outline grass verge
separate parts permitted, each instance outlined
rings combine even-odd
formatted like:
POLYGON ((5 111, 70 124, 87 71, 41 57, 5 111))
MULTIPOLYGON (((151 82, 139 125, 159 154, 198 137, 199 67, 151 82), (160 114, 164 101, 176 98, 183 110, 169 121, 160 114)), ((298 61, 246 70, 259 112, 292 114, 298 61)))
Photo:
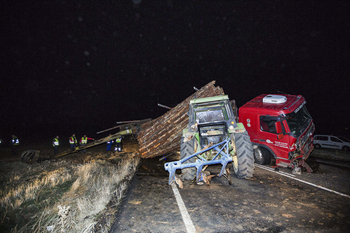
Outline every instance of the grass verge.
MULTIPOLYGON (((0 232, 94 232, 98 222, 107 210, 110 212, 111 208, 105 208, 108 206, 117 207, 137 167, 140 160, 136 153, 125 153, 117 156, 113 154, 108 155, 101 153, 89 153, 78 163, 75 159, 60 160, 54 163, 47 162, 40 164, 30 165, 17 162, 5 165, 17 167, 4 177, 2 177, 0 197, 0 232)), ((113 220, 113 214, 108 213, 110 217, 104 218, 106 224, 102 228, 99 223, 99 232, 108 232, 113 220)), ((5 170, 10 167, 2 167, 5 170)))

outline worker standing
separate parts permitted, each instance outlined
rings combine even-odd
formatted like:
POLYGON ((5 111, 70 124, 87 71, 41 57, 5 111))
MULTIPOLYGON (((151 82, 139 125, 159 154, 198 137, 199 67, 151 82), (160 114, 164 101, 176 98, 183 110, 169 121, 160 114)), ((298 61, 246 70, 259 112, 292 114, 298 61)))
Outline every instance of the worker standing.
MULTIPOLYGON (((94 138, 90 138, 85 135, 80 139, 80 142, 79 142, 81 146, 83 146, 87 144, 88 140, 94 140, 94 138)), ((86 149, 84 149, 83 152, 84 154, 86 151, 86 149)), ((81 150, 80 152, 82 152, 81 150)))
POLYGON ((116 151, 121 152, 122 150, 122 138, 120 135, 116 140, 115 152, 116 151))
MULTIPOLYGON (((108 142, 107 140, 107 151, 111 151, 111 145, 113 144, 113 140, 109 140, 108 142)), ((108 135, 111 136, 111 134, 108 135)))
POLYGON ((54 148, 54 154, 55 156, 58 152, 59 140, 59 136, 57 136, 53 139, 53 143, 52 144, 54 148))
POLYGON ((73 134, 70 138, 69 140, 71 152, 72 150, 73 152, 77 144, 77 140, 75 136, 75 134, 73 134))
POLYGON ((19 140, 17 136, 13 135, 12 136, 11 145, 12 153, 13 155, 17 154, 17 149, 19 145, 19 140))

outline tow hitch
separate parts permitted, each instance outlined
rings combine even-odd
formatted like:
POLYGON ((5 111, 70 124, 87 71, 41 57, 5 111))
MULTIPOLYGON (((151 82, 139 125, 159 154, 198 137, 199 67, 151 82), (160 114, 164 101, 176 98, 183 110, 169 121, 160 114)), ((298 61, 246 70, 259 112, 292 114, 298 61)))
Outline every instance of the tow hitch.
POLYGON ((168 162, 164 164, 165 170, 169 172, 169 180, 168 184, 171 185, 175 180, 175 173, 177 169, 182 169, 191 167, 195 167, 197 169, 196 176, 198 182, 204 181, 202 171, 204 166, 217 164, 221 164, 222 166, 220 173, 216 176, 220 177, 223 176, 228 179, 228 180, 231 185, 231 181, 229 171, 227 171, 226 167, 228 163, 233 161, 233 159, 229 152, 229 146, 231 139, 227 137, 225 140, 217 144, 210 146, 209 147, 191 155, 178 161, 168 162), (217 151, 216 155, 210 160, 206 160, 201 154, 211 150, 217 151), (183 163, 186 161, 194 157, 198 158, 192 163, 183 163))

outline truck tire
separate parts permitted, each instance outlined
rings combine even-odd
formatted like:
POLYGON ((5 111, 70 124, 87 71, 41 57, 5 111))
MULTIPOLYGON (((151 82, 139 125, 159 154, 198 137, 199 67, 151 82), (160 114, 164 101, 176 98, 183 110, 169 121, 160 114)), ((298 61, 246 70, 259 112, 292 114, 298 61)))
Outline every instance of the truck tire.
POLYGON ((250 138, 246 130, 245 132, 241 133, 237 133, 233 134, 236 151, 236 156, 233 157, 233 169, 237 177, 241 179, 249 179, 253 177, 254 173, 254 158, 252 144, 250 140, 250 138))
POLYGON ((321 149, 321 145, 320 144, 316 144, 313 146, 317 149, 321 149))
MULTIPOLYGON (((180 148, 181 159, 188 157, 195 153, 194 150, 194 141, 195 139, 193 138, 190 140, 186 142, 184 142, 184 137, 181 137, 181 141, 180 148)), ((190 168, 185 168, 181 171, 183 175, 182 176, 184 180, 192 180, 195 178, 196 174, 196 168, 192 167, 190 168)), ((191 163, 195 162, 195 158, 192 158, 188 160, 183 163, 191 163)))
POLYGON ((269 165, 271 162, 271 154, 267 149, 260 147, 258 147, 258 148, 254 150, 254 159, 257 164, 264 165, 269 165))

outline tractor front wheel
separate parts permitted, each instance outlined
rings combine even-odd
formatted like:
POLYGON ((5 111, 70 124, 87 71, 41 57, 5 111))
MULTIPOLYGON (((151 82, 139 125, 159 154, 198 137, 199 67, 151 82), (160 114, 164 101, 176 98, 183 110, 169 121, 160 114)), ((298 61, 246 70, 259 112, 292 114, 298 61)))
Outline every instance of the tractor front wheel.
POLYGON ((250 138, 247 132, 246 131, 242 133, 236 133, 232 135, 231 136, 231 137, 235 144, 236 155, 234 156, 233 157, 233 169, 237 177, 243 179, 249 179, 253 177, 254 173, 254 158, 252 144, 250 140, 250 138))
MULTIPOLYGON (((181 159, 188 157, 195 153, 194 150, 194 141, 195 139, 193 138, 185 142, 185 138, 183 137, 181 137, 181 141, 180 148, 181 159)), ((182 175, 184 180, 192 180, 195 178, 196 174, 196 168, 192 167, 190 168, 186 168, 182 169, 182 175)), ((184 162, 185 163, 191 163, 195 162, 195 158, 194 157, 184 162)))

